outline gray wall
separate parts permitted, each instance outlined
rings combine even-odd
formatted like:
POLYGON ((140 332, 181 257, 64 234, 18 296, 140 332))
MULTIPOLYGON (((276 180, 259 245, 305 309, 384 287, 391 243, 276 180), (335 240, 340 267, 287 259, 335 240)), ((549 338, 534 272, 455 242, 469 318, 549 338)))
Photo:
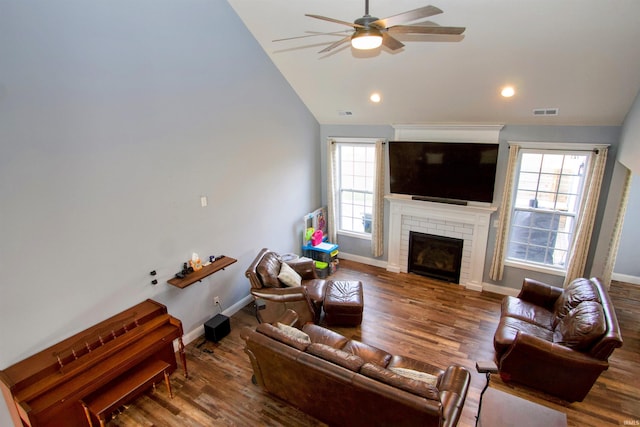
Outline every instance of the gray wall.
POLYGON ((640 283, 640 268, 635 245, 640 239, 640 224, 638 220, 638 213, 640 209, 640 91, 636 97, 634 103, 626 117, 622 128, 619 154, 618 159, 622 164, 632 171, 633 176, 627 209, 615 265, 614 272, 628 276, 627 280, 632 280, 636 283, 640 283))
POLYGON ((640 175, 633 175, 627 208, 615 265, 614 270, 615 273, 635 278, 635 282, 640 282, 640 265, 638 258, 637 246, 640 241, 640 225, 638 222, 638 212, 640 212, 640 175))
MULTIPOLYGON (((225 310, 248 296, 249 286, 243 272, 262 246, 285 252, 298 252, 303 215, 320 206, 318 124, 225 1, 172 1, 138 0, 134 2, 97 0, 15 1, 0 5, 0 295, 0 369, 149 297, 165 304, 189 333, 217 312, 212 298, 219 295, 225 310), (203 256, 224 254, 238 259, 237 263, 181 291, 165 283, 195 251, 203 256), (151 286, 149 272, 157 269, 159 285, 151 286), (200 195, 208 196, 209 207, 200 208, 200 195)), ((11 425, 4 403, 0 405, 0 425, 11 425)))
MULTIPOLYGON (((568 142, 573 143, 601 143, 610 144, 607 165, 598 212, 598 217, 593 236, 600 236, 600 224, 602 220, 613 169, 620 132, 620 127, 614 126, 528 126, 506 125, 499 134, 500 149, 494 200, 494 205, 499 206, 502 196, 508 157, 508 141, 568 142)), ((495 243, 496 229, 491 227, 489 236, 485 266, 484 282, 504 287, 519 289, 524 277, 531 277, 561 286, 563 277, 506 266, 503 278, 500 282, 493 281, 488 277, 495 243)), ((326 151, 326 137, 375 137, 393 140, 395 130, 390 126, 377 126, 371 127, 353 126, 321 125, 321 144, 323 151, 326 151)), ((365 258, 371 258, 369 242, 344 236, 339 236, 340 251, 365 258)), ((326 153, 323 153, 322 161, 323 185, 323 203, 326 203, 326 153)), ((590 272, 597 243, 595 237, 592 243, 586 271, 590 272)), ((376 261, 387 260, 387 248, 385 243, 385 254, 376 261)), ((388 225, 385 221, 385 242, 387 242, 388 225)), ((499 212, 492 215, 492 221, 498 218, 499 212)), ((386 206, 384 217, 388 216, 388 206, 386 206)), ((615 187, 612 191, 621 191, 615 187)))

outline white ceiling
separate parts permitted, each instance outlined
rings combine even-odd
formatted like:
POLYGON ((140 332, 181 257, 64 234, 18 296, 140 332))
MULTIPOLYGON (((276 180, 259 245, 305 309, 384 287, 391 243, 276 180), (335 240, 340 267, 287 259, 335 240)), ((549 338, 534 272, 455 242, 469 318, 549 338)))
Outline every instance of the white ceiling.
MULTIPOLYGON (((321 124, 364 124, 472 123, 583 125, 621 125, 640 88, 640 0, 431 0, 370 0, 370 14, 382 18, 431 4, 445 11, 429 20, 441 26, 463 26, 467 28, 461 41, 446 41, 453 36, 441 36, 443 41, 413 41, 403 38, 405 48, 392 52, 382 47, 372 55, 355 51, 347 44, 324 55, 317 52, 341 37, 325 35, 278 42, 273 39, 304 35, 307 31, 332 32, 350 28, 338 24, 305 17, 305 12, 352 22, 364 14, 364 0, 228 0, 267 54, 321 124), (560 115, 551 117, 533 116, 533 109, 558 107, 560 115), (508 100, 499 95, 500 88, 507 84, 516 86, 516 95, 508 100), (368 98, 374 90, 382 94, 382 103, 372 104, 368 98), (352 112, 350 116, 340 115, 344 111, 352 112)), ((421 36, 433 40, 436 36, 421 36)))

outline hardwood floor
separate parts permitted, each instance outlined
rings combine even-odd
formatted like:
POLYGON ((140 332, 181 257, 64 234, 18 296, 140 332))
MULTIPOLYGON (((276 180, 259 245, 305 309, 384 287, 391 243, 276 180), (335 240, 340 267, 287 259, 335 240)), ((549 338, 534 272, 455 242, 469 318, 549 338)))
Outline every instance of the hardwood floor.
MULTIPOLYGON (((397 354, 404 354, 443 367, 455 363, 465 366, 472 373, 472 381, 459 426, 474 427, 480 393, 485 384, 485 376, 475 372, 475 361, 493 359, 492 339, 497 324, 502 295, 467 290, 457 285, 449 284, 410 274, 394 274, 382 269, 348 261, 341 261, 340 268, 332 278, 363 280, 365 306, 363 324, 357 328, 333 328, 340 333, 397 354)), ((250 382, 252 371, 239 334, 242 327, 258 324, 249 305, 231 318, 232 332, 218 344, 199 338, 187 346, 188 366, 191 378, 185 380, 181 369, 171 375, 174 398, 170 399, 163 384, 158 385, 155 392, 141 396, 113 419, 108 426, 320 426, 324 424, 269 395, 250 382)), ((615 351, 610 359, 610 368, 604 372, 583 402, 569 403, 520 386, 503 383, 497 375, 492 376, 490 386, 566 413, 569 426, 640 425, 640 356, 640 286, 614 282, 610 291, 622 331, 624 346, 615 351)))

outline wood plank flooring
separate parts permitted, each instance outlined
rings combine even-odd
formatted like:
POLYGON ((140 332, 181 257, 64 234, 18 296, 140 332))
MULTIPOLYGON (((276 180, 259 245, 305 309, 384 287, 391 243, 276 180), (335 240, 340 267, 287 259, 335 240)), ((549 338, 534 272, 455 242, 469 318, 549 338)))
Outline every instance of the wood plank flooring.
MULTIPOLYGON (((333 328, 340 333, 394 353, 407 355, 443 367, 453 363, 465 366, 472 373, 472 381, 459 426, 474 427, 480 393, 485 384, 485 376, 475 372, 475 361, 493 359, 492 339, 497 324, 502 295, 467 290, 462 287, 410 274, 394 274, 380 268, 343 260, 333 279, 360 280, 364 283, 365 310, 362 325, 356 328, 333 328)), ((324 426, 324 424, 264 392, 251 382, 252 371, 239 334, 242 327, 258 324, 249 305, 231 318, 232 332, 217 344, 199 338, 186 347, 190 378, 185 380, 181 369, 171 375, 174 398, 169 398, 164 386, 160 385, 125 408, 110 422, 110 426, 324 426)), ((569 403, 520 386, 503 383, 496 374, 492 376, 490 386, 568 414, 568 425, 586 427, 640 425, 640 286, 614 282, 610 291, 622 331, 624 346, 612 353, 609 370, 604 372, 583 402, 569 403)))

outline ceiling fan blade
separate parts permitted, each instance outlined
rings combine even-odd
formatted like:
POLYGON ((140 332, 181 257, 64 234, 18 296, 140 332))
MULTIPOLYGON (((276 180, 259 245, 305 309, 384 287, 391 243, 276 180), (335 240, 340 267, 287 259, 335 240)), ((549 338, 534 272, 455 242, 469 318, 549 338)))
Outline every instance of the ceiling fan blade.
POLYGON ((396 50, 401 48, 404 47, 404 44, 390 35, 386 32, 383 32, 382 35, 383 36, 382 43, 383 45, 392 50, 396 50))
POLYGON ((359 24, 351 23, 344 21, 332 18, 322 16, 318 15, 309 14, 305 14, 305 16, 311 17, 313 18, 331 22, 349 26, 355 28, 363 28, 365 27, 359 24))
POLYGON ((424 7, 419 8, 396 15, 374 21, 372 24, 381 28, 388 28, 400 24, 414 21, 442 13, 442 10, 434 6, 429 5, 424 7))
POLYGON ((462 34, 466 29, 466 27, 450 27, 427 25, 429 26, 411 25, 413 26, 403 25, 398 25, 392 27, 388 29, 389 32, 399 34, 433 34, 456 35, 462 34))
POLYGON ((285 38, 277 39, 271 41, 275 42, 291 40, 303 38, 314 37, 324 35, 343 35, 348 32, 351 32, 348 30, 343 30, 345 31, 331 32, 313 32, 309 31, 310 34, 285 38))
POLYGON ((346 42, 350 41, 351 37, 351 35, 350 35, 333 43, 327 47, 318 52, 319 53, 323 53, 328 52, 346 42))

